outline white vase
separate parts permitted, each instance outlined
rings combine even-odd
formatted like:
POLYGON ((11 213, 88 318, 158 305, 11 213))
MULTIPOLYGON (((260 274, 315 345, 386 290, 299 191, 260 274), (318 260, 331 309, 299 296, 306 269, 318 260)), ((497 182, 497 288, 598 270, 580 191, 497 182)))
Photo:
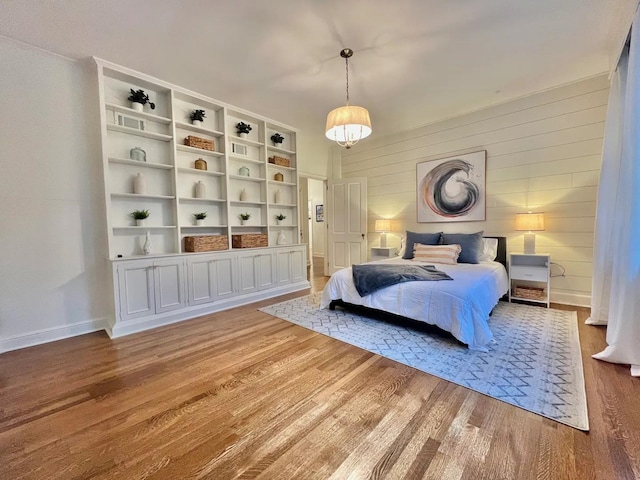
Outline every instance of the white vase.
POLYGON ((145 226, 146 224, 146 219, 136 219, 136 225, 139 226, 145 226))
POLYGON ((205 184, 201 181, 198 181, 194 186, 194 197, 197 198, 206 198, 206 188, 205 184))
POLYGON ((276 189, 274 193, 274 203, 278 204, 281 203, 281 193, 279 189, 276 189))
POLYGON ((131 102, 131 108, 136 111, 141 112, 143 111, 144 106, 142 103, 136 102, 131 102))
POLYGON ((196 219, 196 226, 203 226, 204 222, 204 219, 196 219))
POLYGON ((244 219, 240 219, 240 225, 245 225, 245 221, 244 219))
POLYGON ((198 120, 192 120, 192 125, 200 127, 202 126, 202 121, 198 120))
POLYGON ((134 177, 133 188, 133 193, 143 195, 147 193, 146 188, 146 184, 145 179, 143 175, 139 173, 136 173, 138 174, 134 177))
POLYGON ((286 245, 287 243, 285 234, 283 230, 281 230, 278 234, 277 240, 276 243, 278 245, 286 245))
POLYGON ((282 225, 282 220, 278 219, 276 219, 276 224, 279 225, 277 226, 282 225))
POLYGON ((244 189, 243 188, 240 192, 239 196, 239 200, 242 201, 247 201, 248 196, 246 190, 244 189))
POLYGON ((240 133, 237 135, 241 138, 246 138, 248 137, 248 133, 246 133, 242 132, 244 133, 240 133))
POLYGON ((149 255, 151 253, 152 249, 151 236, 149 231, 147 231, 145 241, 143 247, 143 251, 145 255, 149 255))

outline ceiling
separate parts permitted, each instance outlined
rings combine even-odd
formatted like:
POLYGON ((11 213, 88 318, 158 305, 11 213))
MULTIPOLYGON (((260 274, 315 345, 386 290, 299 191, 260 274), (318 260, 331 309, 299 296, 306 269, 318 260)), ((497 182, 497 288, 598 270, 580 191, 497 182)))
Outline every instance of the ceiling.
POLYGON ((345 103, 345 63, 338 53, 346 46, 356 51, 350 62, 350 102, 370 109, 374 134, 395 132, 607 71, 613 46, 610 31, 618 0, 267 0, 47 0, 1 0, 0 34, 72 58, 100 57, 322 136, 327 112, 345 103))

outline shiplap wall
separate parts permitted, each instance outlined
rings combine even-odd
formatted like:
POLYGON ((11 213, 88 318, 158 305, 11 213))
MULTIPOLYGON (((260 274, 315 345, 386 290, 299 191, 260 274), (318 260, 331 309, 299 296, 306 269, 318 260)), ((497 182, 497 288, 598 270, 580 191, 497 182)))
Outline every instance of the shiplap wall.
MULTIPOLYGON (((488 235, 502 235, 508 237, 508 252, 517 252, 523 249, 523 232, 514 232, 515 213, 529 211, 545 211, 546 231, 536 233, 536 251, 552 254, 552 261, 564 267, 566 275, 552 278, 551 301, 589 306, 591 285, 594 220, 608 92, 608 79, 603 75, 507 102, 475 112, 385 137, 375 136, 351 150, 344 150, 342 157, 342 177, 368 177, 368 230, 373 233, 376 218, 392 218, 393 234, 388 235, 389 246, 399 245, 399 236, 406 230, 421 231, 470 232, 482 230, 488 235), (487 150, 487 195, 486 222, 416 223, 416 163, 479 150, 487 150)), ((377 245, 379 234, 369 233, 368 239, 371 245, 377 245)), ((561 273, 561 267, 552 265, 552 275, 561 273)))

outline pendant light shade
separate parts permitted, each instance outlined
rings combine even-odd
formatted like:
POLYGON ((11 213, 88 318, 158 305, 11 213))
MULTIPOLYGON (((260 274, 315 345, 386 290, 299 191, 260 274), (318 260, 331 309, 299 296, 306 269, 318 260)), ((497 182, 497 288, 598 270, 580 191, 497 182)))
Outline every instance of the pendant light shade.
POLYGON ((369 113, 364 107, 349 105, 348 59, 353 55, 352 49, 343 49, 340 54, 345 59, 346 69, 346 105, 333 110, 328 114, 326 126, 326 137, 336 142, 341 146, 349 148, 368 136, 372 133, 371 123, 369 113))

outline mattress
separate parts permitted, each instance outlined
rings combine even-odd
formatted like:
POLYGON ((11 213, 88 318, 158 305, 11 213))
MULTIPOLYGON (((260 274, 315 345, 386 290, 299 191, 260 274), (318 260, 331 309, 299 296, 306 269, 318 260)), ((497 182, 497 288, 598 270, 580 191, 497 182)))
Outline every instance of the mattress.
POLYGON ((388 287, 363 297, 359 295, 353 282, 352 269, 347 267, 333 274, 323 291, 320 308, 328 308, 332 300, 341 300, 348 303, 384 311, 436 326, 450 333, 473 350, 487 351, 486 345, 492 340, 493 335, 489 326, 489 315, 499 300, 508 290, 508 277, 505 267, 497 262, 483 262, 479 264, 463 264, 449 265, 419 262, 397 258, 371 263, 414 264, 435 265, 437 269, 445 272, 452 277, 454 281, 434 281, 408 282, 388 287))

